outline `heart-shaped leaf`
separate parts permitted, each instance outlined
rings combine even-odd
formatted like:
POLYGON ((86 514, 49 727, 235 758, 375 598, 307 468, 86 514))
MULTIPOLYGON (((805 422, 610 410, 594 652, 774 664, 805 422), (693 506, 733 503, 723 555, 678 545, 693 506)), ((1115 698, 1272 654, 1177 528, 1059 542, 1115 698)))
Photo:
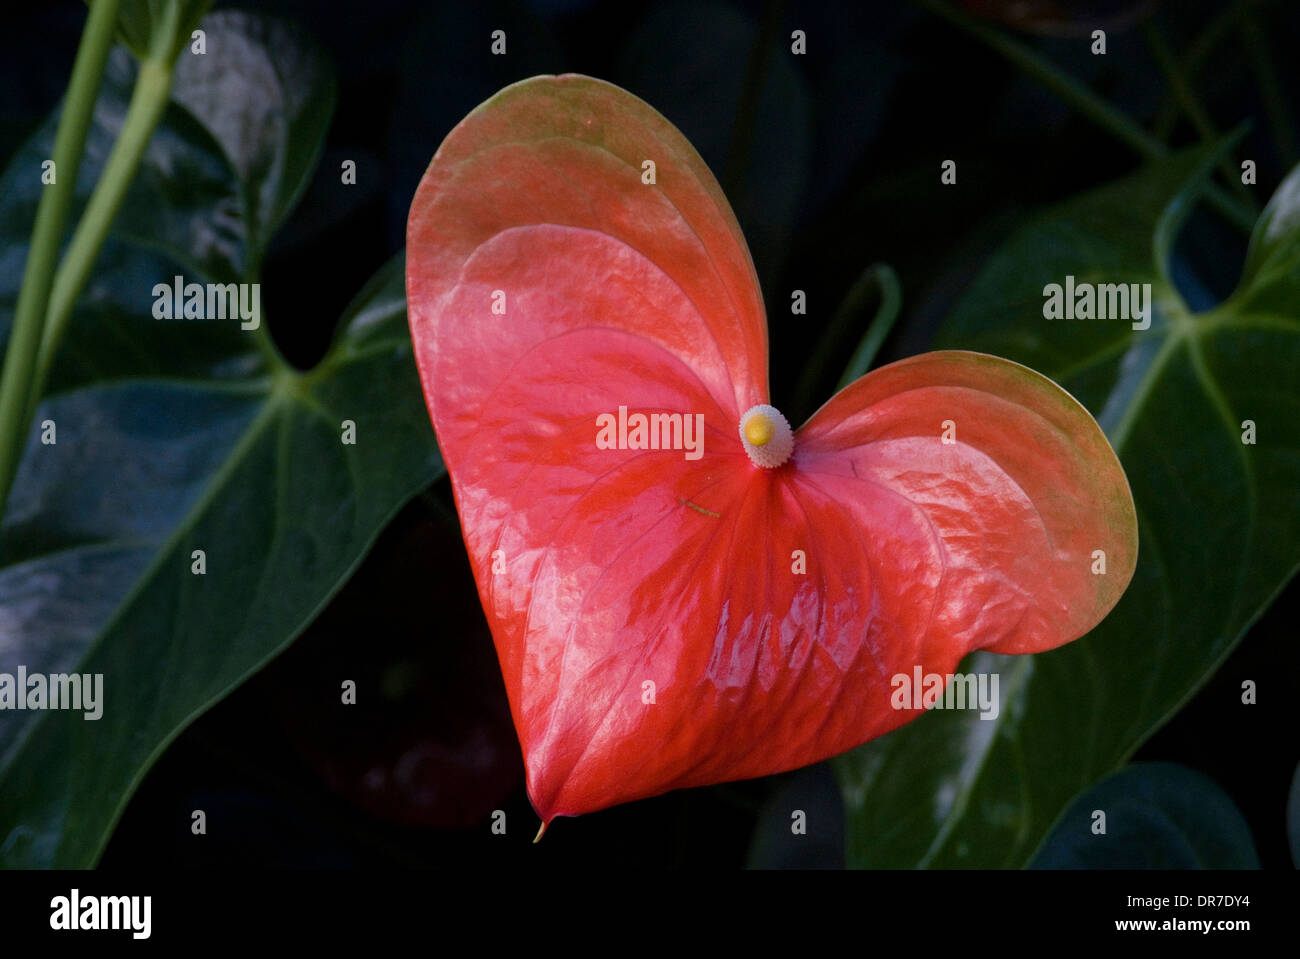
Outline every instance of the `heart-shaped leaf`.
POLYGON ((1300 277, 1295 209, 1300 170, 1293 172, 1260 219, 1243 283, 1231 299, 1205 314, 1191 314, 1172 281, 1172 246, 1215 158, 1215 150, 1179 155, 1045 212, 1009 240, 968 290, 940 337, 940 344, 996 351, 1042 370, 1066 387, 1097 416, 1125 465, 1137 504, 1142 550, 1133 584, 1111 615, 1084 639, 1059 650, 1014 661, 984 660, 972 668, 1001 671, 1004 702, 998 722, 984 723, 970 713, 938 713, 852 753, 836 763, 847 797, 849 862, 861 866, 1015 866, 1025 864, 1071 796, 1117 767, 1203 683, 1300 564, 1300 416, 1300 277), (1150 283, 1154 307, 1147 330, 1139 319, 1045 319, 1045 289, 1069 278, 1076 283, 1150 283))
POLYGON ((1031 865, 1034 869, 1255 869, 1260 867, 1251 832, 1235 803, 1211 779, 1183 766, 1166 763, 1142 763, 1120 769, 1084 792, 1071 803, 1047 837, 1031 865))
POLYGON ((895 678, 949 673, 971 648, 1018 652, 1050 648, 1081 635, 1113 606, 1134 568, 1136 527, 1124 475, 1098 426, 1076 401, 1038 373, 996 357, 964 352, 926 353, 875 371, 839 392, 795 434, 767 404, 766 330, 757 281, 735 218, 703 161, 667 119, 619 88, 581 76, 541 77, 507 88, 471 114, 443 142, 414 199, 408 229, 408 293, 418 362, 523 746, 532 801, 545 822, 672 789, 779 772, 841 752, 919 715, 922 697, 897 701, 895 678), (1110 575, 1094 575, 1098 548, 1110 555, 1110 575), (758 412, 763 430, 741 429, 758 412))
MULTIPOLYGON (((118 816, 148 767, 182 728, 287 645, 343 582, 395 509, 442 470, 419 394, 405 320, 402 259, 391 262, 348 308, 329 355, 310 373, 296 374, 274 353, 265 324, 242 330, 242 318, 154 320, 155 283, 258 280, 256 270, 270 230, 287 215, 319 149, 333 87, 325 60, 291 31, 246 14, 219 14, 204 20, 210 56, 179 67, 177 94, 153 140, 115 231, 80 302, 36 422, 54 424, 51 445, 38 429, 28 443, 0 538, 0 673, 103 675, 97 720, 73 710, 0 712, 0 864, 84 866, 94 862, 118 816)), ((0 316, 8 324, 38 183, 39 158, 48 155, 49 126, 17 156, 0 189, 0 316)), ((98 103, 85 168, 88 187, 116 131, 134 68, 119 49, 98 103)))

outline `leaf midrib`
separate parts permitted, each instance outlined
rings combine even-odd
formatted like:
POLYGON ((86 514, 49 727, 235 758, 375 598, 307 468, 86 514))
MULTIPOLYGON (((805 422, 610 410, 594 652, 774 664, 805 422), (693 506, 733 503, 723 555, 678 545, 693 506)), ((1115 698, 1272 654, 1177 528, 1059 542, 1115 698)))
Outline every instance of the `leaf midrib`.
MULTIPOLYGON (((1164 306, 1172 322, 1164 331, 1164 341, 1144 373, 1132 400, 1109 440, 1118 456, 1127 444, 1148 400, 1174 355, 1186 343, 1190 367, 1197 381, 1232 437, 1236 437, 1236 429, 1226 397, 1206 365, 1201 347, 1203 337, 1213 331, 1242 324, 1240 320, 1268 320, 1267 327, 1300 334, 1300 326, 1282 315, 1268 314, 1235 315, 1220 308, 1196 315, 1191 314, 1171 289, 1163 292, 1173 300, 1164 306)), ((997 738, 996 730, 973 776, 967 781, 935 838, 916 865, 925 869, 945 847, 948 837, 965 814, 970 794, 981 777, 997 738)), ((1243 447, 1238 453, 1249 492, 1248 519, 1245 542, 1248 546, 1256 535, 1259 519, 1257 478, 1243 447)), ((1232 606, 1217 634, 1221 637, 1228 634, 1240 612, 1241 586, 1247 572, 1247 564, 1241 563, 1238 568, 1232 606)), ((1211 671, 1151 727, 1157 729, 1208 680, 1211 671)), ((1138 738, 1120 762, 1126 761, 1148 736, 1138 738)), ((1250 624, 1246 622, 1235 632, 1238 639, 1250 624)), ((1014 695, 1024 687, 1018 684, 1009 695, 1014 695)), ((1220 663, 1233 644, 1229 642, 1220 663)))
MULTIPOLYGON (((274 420, 284 402, 279 397, 287 395, 271 391, 260 409, 249 421, 242 434, 185 515, 176 525, 169 536, 158 545, 154 557, 116 606, 78 660, 79 664, 88 661, 120 621, 139 596, 156 577, 169 557, 224 487, 269 423, 274 420)), ((51 715, 45 710, 29 725, 10 751, 11 759, 6 768, 18 761, 32 735, 51 715)))

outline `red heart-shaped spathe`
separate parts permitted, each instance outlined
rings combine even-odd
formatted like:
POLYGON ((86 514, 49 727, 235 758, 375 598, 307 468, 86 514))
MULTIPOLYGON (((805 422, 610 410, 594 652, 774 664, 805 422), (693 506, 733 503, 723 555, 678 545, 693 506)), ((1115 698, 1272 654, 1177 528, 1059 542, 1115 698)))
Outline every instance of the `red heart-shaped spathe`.
POLYGON ((791 461, 773 470, 751 464, 737 432, 742 412, 768 400, 766 330, 760 291, 741 232, 717 183, 684 137, 648 105, 616 87, 582 76, 540 77, 508 87, 471 113, 445 140, 418 188, 408 223, 407 293, 417 361, 526 760, 529 794, 544 822, 683 787, 771 774, 827 758, 888 731, 920 713, 891 707, 892 676, 951 672, 971 649, 1018 653, 1049 649, 1084 634, 1112 608, 1132 576, 1137 551, 1135 509, 1119 463, 1090 414, 1049 380, 1015 363, 974 353, 925 354, 873 371, 838 394, 797 431, 791 461), (702 451, 609 449, 597 443, 598 416, 626 412, 703 415, 702 451), (1106 573, 1095 574, 1095 550, 1105 551, 1106 573))

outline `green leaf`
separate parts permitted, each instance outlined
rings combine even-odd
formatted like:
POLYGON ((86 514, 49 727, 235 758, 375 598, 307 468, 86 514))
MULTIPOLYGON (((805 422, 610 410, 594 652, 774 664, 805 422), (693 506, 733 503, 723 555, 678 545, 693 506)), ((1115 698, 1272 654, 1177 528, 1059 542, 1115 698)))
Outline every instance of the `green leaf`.
POLYGON ((1296 311, 1294 293, 1300 282, 1300 168, 1297 168, 1281 185, 1262 213, 1252 236, 1241 283, 1232 300, 1233 309, 1239 313, 1257 312, 1267 314, 1278 311, 1294 319, 1296 311))
POLYGON ((305 191, 317 163, 336 100, 336 80, 325 54, 314 44, 304 42, 300 28, 278 20, 235 11, 219 11, 203 21, 207 34, 207 54, 182 57, 177 63, 172 99, 196 118, 216 139, 238 176, 240 213, 247 244, 241 270, 245 276, 257 273, 268 242, 305 191))
POLYGON ((1083 639, 1042 655, 1009 658, 977 653, 962 670, 1000 672, 1002 704, 997 720, 983 722, 975 712, 938 711, 842 757, 835 763, 846 796, 849 863, 860 866, 1021 866, 1027 862, 1060 812, 1078 791, 1118 767, 1201 686, 1297 569, 1300 554, 1300 405, 1300 275, 1294 207, 1300 169, 1292 173, 1261 220, 1246 278, 1233 298, 1201 316, 1188 311, 1172 282, 1172 244, 1216 157, 1215 150, 1179 155, 1049 210, 1022 229, 989 261, 942 330, 937 345, 987 351, 1027 364, 1057 381, 1093 411, 1120 455, 1132 487, 1139 517, 1139 564, 1127 593, 1107 619, 1083 639), (1079 283, 1151 283, 1155 306, 1149 330, 1134 330, 1129 320, 1045 320, 1044 286, 1063 284, 1068 273, 1079 283), (1246 419, 1255 423, 1255 445, 1242 443, 1246 419))
MULTIPOLYGON (((249 341, 236 324, 193 321, 186 324, 161 323, 152 319, 152 285, 180 273, 199 282, 238 280, 236 265, 242 260, 246 234, 239 212, 238 184, 216 141, 189 113, 173 103, 156 131, 91 277, 74 310, 74 320, 58 354, 48 387, 53 393, 105 377, 168 373, 188 375, 213 368, 219 355, 235 361, 249 354, 249 341)), ((0 333, 7 336, 39 195, 39 181, 33 174, 50 152, 58 111, 16 153, 0 181, 0 333)), ((130 55, 120 47, 110 56, 87 139, 86 158, 77 186, 73 214, 79 216, 121 126, 137 68, 130 55)))
POLYGON ((1085 791, 1070 804, 1031 863, 1033 869, 1256 869, 1260 866, 1249 827, 1232 799, 1206 776, 1178 764, 1154 763, 1127 766, 1085 791), (1104 821, 1104 832, 1093 831, 1104 821))
MULTIPOLYGON (((208 45, 246 54, 221 68, 241 74, 239 85, 205 65, 180 83, 95 273, 78 305, 52 383, 34 419, 55 423, 57 443, 44 446, 38 430, 29 440, 0 537, 0 672, 102 674, 102 717, 92 721, 70 710, 0 711, 0 864, 8 866, 86 866, 94 863, 130 795, 163 749, 185 726, 288 645, 344 582, 395 510, 443 472, 414 366, 406 321, 402 257, 388 263, 347 310, 326 359, 306 375, 290 370, 271 347, 266 326, 242 331, 239 320, 156 320, 152 314, 154 283, 250 278, 272 227, 287 215, 308 177, 328 121, 296 122, 292 103, 329 102, 334 87, 322 57, 290 34, 245 14, 219 14, 207 19, 208 45), (355 446, 342 443, 343 420, 355 421, 355 446), (204 550, 205 573, 196 576, 194 550, 204 550), (285 79, 293 64, 313 66, 285 79)), ((48 134, 43 128, 0 181, 0 319, 7 329, 24 252, 18 235, 30 221, 48 134)), ((133 68, 120 51, 97 108, 92 144, 111 144, 133 68)), ((87 189, 107 152, 98 148, 87 155, 87 189)))

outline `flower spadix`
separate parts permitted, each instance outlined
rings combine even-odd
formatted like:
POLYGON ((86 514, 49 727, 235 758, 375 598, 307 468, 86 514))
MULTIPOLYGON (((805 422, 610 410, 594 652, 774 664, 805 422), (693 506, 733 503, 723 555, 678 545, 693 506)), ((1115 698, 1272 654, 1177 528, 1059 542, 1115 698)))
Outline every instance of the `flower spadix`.
POLYGON ((787 463, 794 448, 794 433, 785 417, 773 406, 766 404, 757 404, 742 415, 740 422, 740 436, 746 452, 753 464, 763 468, 775 468, 787 463))
POLYGON ((443 142, 417 190, 408 221, 407 293, 415 354, 523 750, 530 797, 544 822, 683 787, 768 775, 824 759, 889 731, 924 711, 892 706, 892 681, 899 675, 952 673, 967 652, 1029 653, 1053 648, 1086 633, 1114 606, 1132 576, 1137 550, 1135 510, 1121 465, 1089 412, 1047 378, 1001 358, 966 352, 925 353, 873 371, 836 394, 797 431, 769 404, 766 325, 759 286, 741 231, 716 181, 682 134, 648 105, 614 86, 581 76, 539 77, 508 87, 472 112, 443 142))

